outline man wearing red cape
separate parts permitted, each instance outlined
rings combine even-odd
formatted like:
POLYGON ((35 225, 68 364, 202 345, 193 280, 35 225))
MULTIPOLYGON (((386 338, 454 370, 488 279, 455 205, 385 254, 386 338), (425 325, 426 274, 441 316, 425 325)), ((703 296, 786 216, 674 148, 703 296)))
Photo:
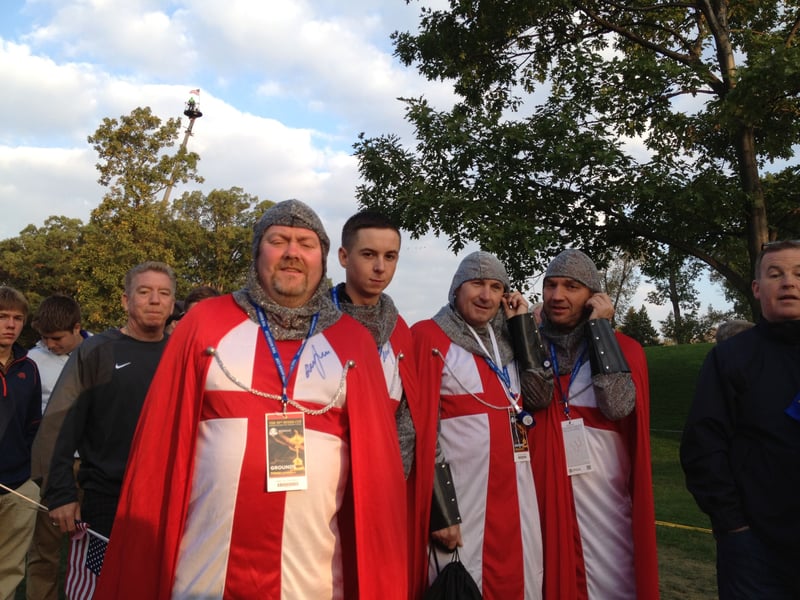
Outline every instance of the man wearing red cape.
POLYGON ((202 302, 182 319, 171 338, 148 395, 136 435, 96 599, 136 598, 389 599, 406 600, 407 544, 404 516, 406 508, 401 459, 380 364, 368 331, 333 306, 324 274, 329 240, 317 215, 301 201, 289 200, 269 208, 254 228, 253 263, 245 290, 202 302))
POLYGON ((523 379, 523 397, 538 422, 531 432, 533 469, 538 495, 544 545, 544 595, 547 600, 619 599, 650 600, 659 596, 649 437, 649 389, 646 359, 640 344, 612 329, 608 318, 614 314, 610 298, 601 291, 601 280, 593 261, 579 250, 568 249, 552 260, 544 276, 541 338, 530 315, 519 316, 509 322, 516 348, 529 349, 517 352, 520 368, 537 376, 523 379))
POLYGON ((433 415, 427 408, 436 398, 425 400, 420 393, 410 329, 389 295, 384 292, 392 280, 400 259, 401 231, 382 213, 364 210, 352 215, 344 224, 338 253, 340 265, 345 269, 345 281, 332 289, 332 297, 335 305, 367 328, 372 335, 380 357, 396 423, 407 488, 407 526, 409 546, 409 599, 421 600, 427 587, 427 547, 434 461, 433 454, 425 455, 425 448, 433 448, 436 434, 436 423, 425 420, 433 415))
POLYGON ((519 292, 511 290, 507 272, 497 257, 482 250, 466 255, 454 274, 445 304, 432 318, 412 325, 422 398, 428 399, 429 422, 438 436, 427 441, 424 460, 436 462, 432 485, 435 491, 430 512, 432 557, 429 575, 432 582, 437 575, 436 564, 443 569, 451 559, 454 549, 485 600, 540 600, 542 596, 542 539, 537 504, 537 488, 530 468, 529 415, 523 414, 518 370, 506 322, 513 315, 527 313, 527 304, 519 292))

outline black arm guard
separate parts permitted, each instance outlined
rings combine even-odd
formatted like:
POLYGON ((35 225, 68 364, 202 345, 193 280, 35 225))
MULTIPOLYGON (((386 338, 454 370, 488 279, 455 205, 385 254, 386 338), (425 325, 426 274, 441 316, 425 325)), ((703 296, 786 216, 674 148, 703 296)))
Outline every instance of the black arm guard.
POLYGON ((545 368, 549 368, 551 363, 532 315, 528 313, 511 317, 507 322, 513 345, 515 358, 520 370, 527 370, 545 368))
POLYGON ((592 375, 619 373, 630 373, 630 368, 622 352, 609 320, 605 319, 593 319, 586 322, 586 334, 592 375))
POLYGON ((436 531, 462 523, 456 497, 454 484, 452 478, 449 463, 437 463, 434 468, 433 491, 430 520, 430 531, 436 531))

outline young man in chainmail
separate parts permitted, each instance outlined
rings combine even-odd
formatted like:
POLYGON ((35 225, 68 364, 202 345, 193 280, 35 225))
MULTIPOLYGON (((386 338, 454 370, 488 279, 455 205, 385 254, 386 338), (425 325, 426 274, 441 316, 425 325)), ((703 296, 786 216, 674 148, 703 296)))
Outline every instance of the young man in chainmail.
MULTIPOLYGON (((338 252, 339 263, 345 269, 345 281, 331 289, 332 300, 338 309, 348 314, 365 326, 372 336, 380 358, 395 420, 405 475, 407 481, 410 585, 414 591, 411 597, 420 597, 425 590, 427 578, 427 524, 422 520, 430 502, 430 489, 424 496, 422 482, 431 479, 432 464, 421 465, 415 462, 417 437, 415 424, 426 414, 419 394, 410 329, 398 311, 391 297, 384 292, 392 280, 400 258, 401 238, 400 230, 383 214, 371 211, 362 211, 350 217, 342 229, 341 246, 338 252)), ((429 431, 427 425, 422 425, 420 443, 429 431)))
MULTIPOLYGON (((422 396, 430 399, 428 422, 439 423, 438 437, 427 444, 418 460, 435 461, 430 525, 434 560, 442 567, 450 560, 449 552, 458 549, 459 557, 487 600, 534 600, 542 597, 542 545, 536 490, 530 462, 529 427, 533 426, 531 417, 523 411, 520 393, 520 380, 506 322, 508 316, 527 313, 527 304, 519 292, 511 292, 505 268, 495 256, 480 250, 463 258, 453 278, 446 303, 432 319, 416 323, 412 328, 422 396)), ((436 577, 436 567, 431 567, 430 578, 436 577)))
POLYGON ((245 289, 199 303, 178 323, 150 390, 130 460, 118 516, 99 583, 98 599, 224 598, 385 598, 407 600, 407 541, 404 516, 406 509, 402 464, 381 366, 369 332, 334 306, 325 274, 330 241, 316 212, 301 202, 289 199, 268 209, 254 227, 252 261, 245 289))

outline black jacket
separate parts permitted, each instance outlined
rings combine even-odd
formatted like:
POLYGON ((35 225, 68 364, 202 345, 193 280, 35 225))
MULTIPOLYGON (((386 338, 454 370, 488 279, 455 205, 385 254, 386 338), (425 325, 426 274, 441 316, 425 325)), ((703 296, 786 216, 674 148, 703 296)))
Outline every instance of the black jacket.
POLYGON ((762 320, 756 326, 721 343, 711 350, 701 370, 692 407, 683 433, 680 454, 688 488, 702 510, 710 516, 715 534, 720 535, 747 524, 766 543, 779 550, 797 552, 800 535, 800 422, 785 412, 800 392, 800 321, 772 323, 762 320))
MULTIPOLYGON (((13 359, 4 374, 0 369, 0 483, 14 489, 28 480, 31 472, 31 446, 41 418, 41 382, 36 364, 27 357, 27 352, 16 342, 12 347, 13 359)), ((0 489, 0 494, 6 492, 0 489)))
POLYGON ((82 458, 78 478, 81 488, 111 496, 119 495, 131 443, 145 397, 166 343, 166 338, 157 342, 143 342, 124 335, 118 329, 110 329, 87 339, 71 354, 53 391, 34 445, 33 454, 34 479, 43 481, 43 498, 51 510, 78 499, 73 473, 73 459, 76 449, 82 458))

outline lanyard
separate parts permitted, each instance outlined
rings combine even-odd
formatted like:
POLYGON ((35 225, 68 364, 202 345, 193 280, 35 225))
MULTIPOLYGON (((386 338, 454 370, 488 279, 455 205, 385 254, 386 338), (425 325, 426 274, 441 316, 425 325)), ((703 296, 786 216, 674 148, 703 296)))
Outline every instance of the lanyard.
POLYGON ((310 327, 308 332, 290 363, 288 377, 277 349, 276 341, 269 327, 266 315, 260 306, 253 304, 258 317, 259 323, 263 332, 271 353, 279 375, 282 385, 281 399, 283 406, 283 410, 285 413, 288 400, 287 389, 288 383, 296 368, 307 341, 313 334, 319 317, 319 313, 315 313, 312 317, 310 327))
POLYGON ((485 354, 484 359, 493 372, 496 374, 503 384, 508 396, 517 400, 511 389, 511 379, 506 365, 500 368, 501 360, 499 350, 494 332, 490 324, 487 326, 493 350, 494 360, 488 357, 489 352, 475 330, 468 324, 466 324, 476 341, 485 354))
MULTIPOLYGON (((465 324, 486 356, 483 357, 487 364, 500 380, 502 384, 507 397, 508 402, 516 415, 516 419, 528 429, 535 425, 535 420, 530 414, 519 406, 519 395, 512 392, 511 385, 511 379, 507 366, 500 367, 501 361, 499 349, 494 332, 490 324, 488 330, 493 349, 494 361, 488 357, 489 353, 476 331, 468 324, 465 324)), ((486 403, 479 399, 481 403, 486 404, 486 403)))
POLYGON ((583 343, 580 354, 571 371, 568 384, 567 393, 565 394, 562 386, 557 357, 557 355, 554 344, 550 342, 550 351, 551 361, 553 365, 555 383, 563 406, 565 416, 570 420, 569 397, 569 389, 576 377, 586 358, 586 342, 583 343))
POLYGON ((332 300, 335 306, 338 311, 342 312, 339 299, 338 294, 337 288, 335 286, 331 287, 331 294, 332 300))

